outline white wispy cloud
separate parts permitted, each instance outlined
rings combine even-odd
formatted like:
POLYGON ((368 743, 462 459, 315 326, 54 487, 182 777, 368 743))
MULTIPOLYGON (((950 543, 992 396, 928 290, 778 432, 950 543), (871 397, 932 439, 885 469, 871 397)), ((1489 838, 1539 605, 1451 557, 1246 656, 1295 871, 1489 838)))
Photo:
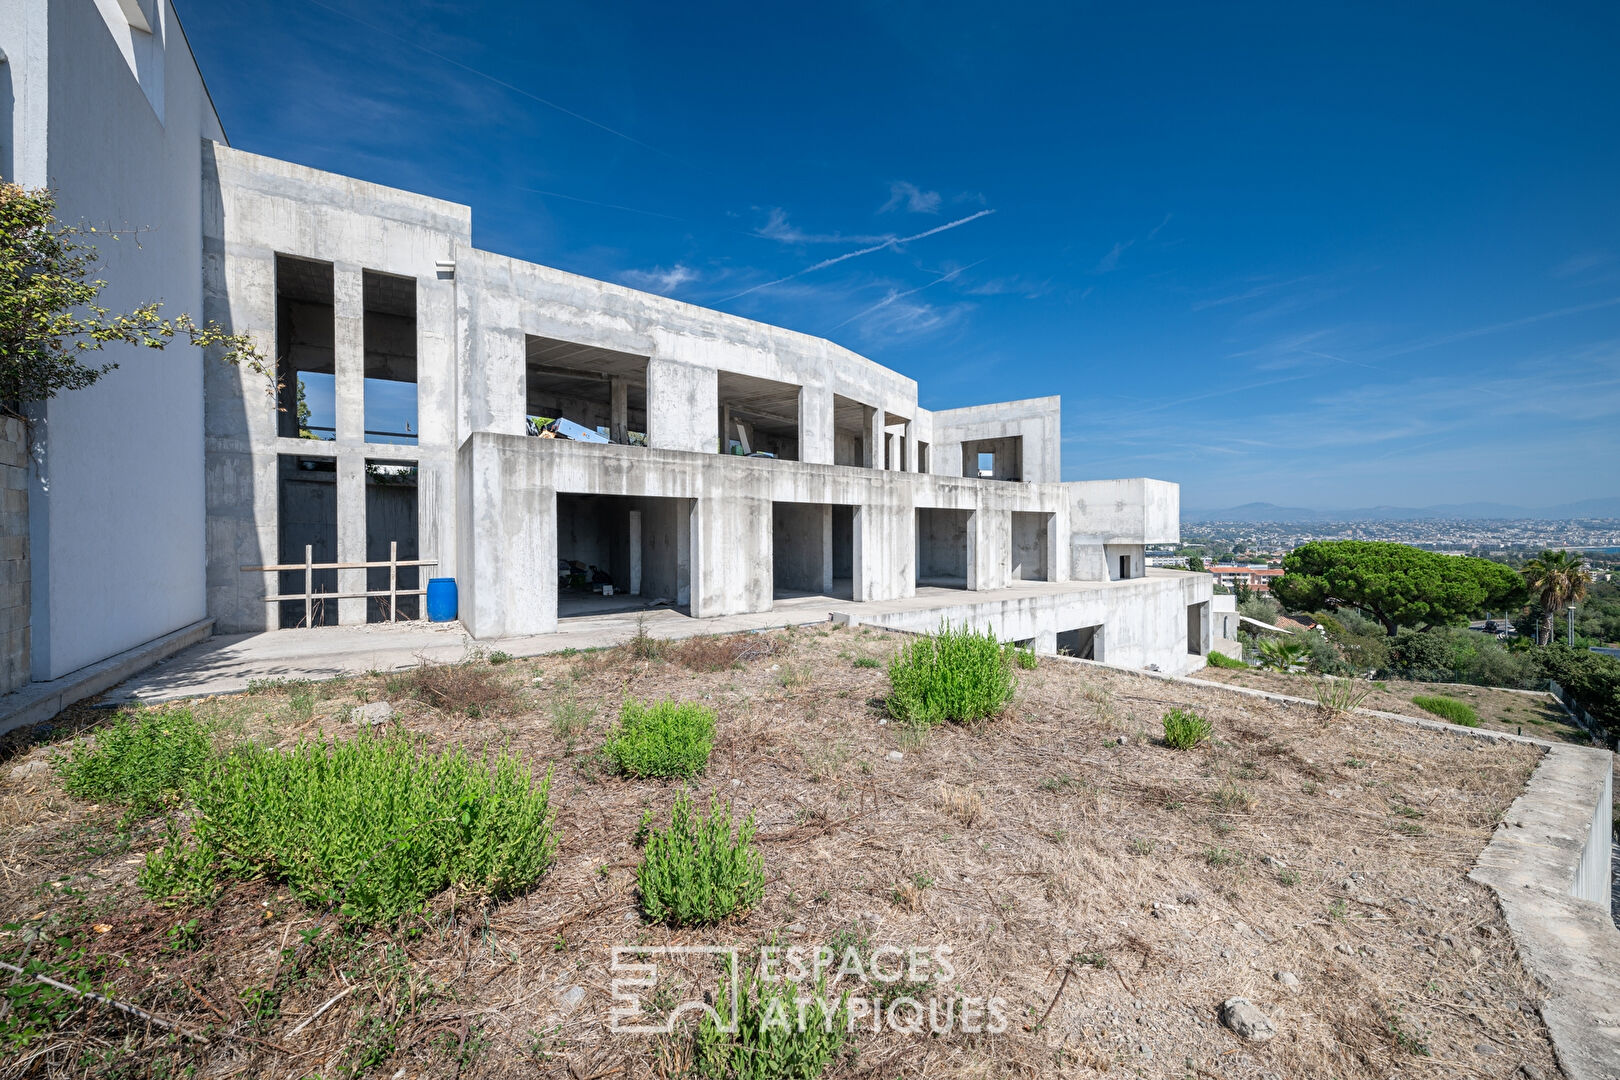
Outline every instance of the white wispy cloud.
POLYGON ((887 237, 862 248, 823 260, 788 275, 756 285, 724 298, 719 302, 728 302, 757 291, 787 282, 802 276, 849 260, 923 239, 951 230, 995 213, 994 209, 986 209, 964 217, 906 237, 887 237))
POLYGON ((917 185, 904 181, 893 181, 890 186, 890 197, 879 210, 881 214, 903 208, 912 213, 937 213, 942 203, 942 198, 939 192, 920 189, 917 185))
POLYGON ((1608 308, 1620 305, 1620 295, 1606 299, 1547 311, 1515 319, 1435 336, 1404 344, 1374 350, 1370 355, 1381 358, 1394 357, 1535 324, 1541 322, 1608 308))
POLYGON ((1098 263, 1096 267, 1096 272, 1101 273, 1111 272, 1117 268, 1121 257, 1125 251, 1135 244, 1135 238, 1125 241, 1115 243, 1111 249, 1098 263))
POLYGON ((766 223, 755 230, 755 235, 793 245, 806 245, 848 243, 881 243, 895 239, 892 233, 874 235, 846 234, 836 232, 830 233, 812 233, 802 230, 791 224, 785 211, 780 208, 774 208, 769 212, 766 223))
POLYGON ((894 304, 899 301, 942 283, 953 280, 980 263, 976 262, 940 275, 920 286, 901 291, 891 289, 883 299, 837 324, 832 329, 838 329, 850 323, 868 316, 894 304))
POLYGON ((669 268, 655 267, 648 270, 633 269, 624 271, 620 274, 621 282, 632 287, 662 294, 668 294, 682 285, 696 280, 700 277, 699 273, 691 267, 679 263, 669 268))

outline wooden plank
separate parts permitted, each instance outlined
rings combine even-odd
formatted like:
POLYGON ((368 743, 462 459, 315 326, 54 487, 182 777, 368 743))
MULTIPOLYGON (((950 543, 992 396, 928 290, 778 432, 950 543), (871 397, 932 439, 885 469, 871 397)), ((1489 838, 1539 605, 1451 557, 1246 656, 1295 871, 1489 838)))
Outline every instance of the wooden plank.
MULTIPOLYGON (((312 564, 314 570, 327 570, 385 568, 391 564, 387 561, 312 564)), ((241 566, 240 571, 247 572, 293 571, 305 569, 305 563, 297 564, 282 564, 255 566, 241 566)), ((402 567, 438 565, 437 560, 399 560, 396 565, 402 567)))
POLYGON ((304 578, 305 590, 305 610, 304 627, 312 627, 313 562, 312 557, 312 545, 306 545, 305 552, 304 578))

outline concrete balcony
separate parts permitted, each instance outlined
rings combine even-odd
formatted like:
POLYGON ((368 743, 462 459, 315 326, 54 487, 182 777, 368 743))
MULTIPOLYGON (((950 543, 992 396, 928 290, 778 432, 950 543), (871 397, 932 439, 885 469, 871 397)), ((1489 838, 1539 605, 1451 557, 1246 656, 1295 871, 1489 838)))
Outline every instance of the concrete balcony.
POLYGON ((1109 545, 1179 544, 1179 484, 1147 478, 1127 479, 1072 482, 1062 485, 1069 501, 1070 527, 1076 539, 1109 545))

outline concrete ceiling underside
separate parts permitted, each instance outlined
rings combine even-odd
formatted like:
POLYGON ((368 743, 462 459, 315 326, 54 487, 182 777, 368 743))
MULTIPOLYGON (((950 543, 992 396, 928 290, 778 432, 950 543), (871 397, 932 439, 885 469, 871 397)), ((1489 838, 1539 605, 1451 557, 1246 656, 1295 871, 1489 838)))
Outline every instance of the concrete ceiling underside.
POLYGON ((329 263, 278 254, 275 259, 276 275, 276 289, 279 298, 301 302, 332 305, 334 296, 333 266, 329 263))
POLYGON ((751 422, 758 430, 787 435, 795 433, 799 425, 799 386, 723 371, 718 373, 717 388, 720 404, 730 406, 733 416, 751 422))
POLYGON ((525 353, 532 386, 535 375, 549 375, 606 380, 617 377, 626 379, 633 386, 645 386, 648 358, 599 347, 536 336, 526 336, 525 353))

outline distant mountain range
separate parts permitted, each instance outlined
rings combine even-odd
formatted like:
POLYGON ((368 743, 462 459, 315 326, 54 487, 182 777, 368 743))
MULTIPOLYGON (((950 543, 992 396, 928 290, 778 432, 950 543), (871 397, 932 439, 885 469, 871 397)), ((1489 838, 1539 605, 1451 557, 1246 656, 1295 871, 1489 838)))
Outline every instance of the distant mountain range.
POLYGON ((1502 503, 1480 502, 1440 505, 1420 508, 1383 506, 1327 511, 1257 502, 1221 509, 1182 509, 1181 518, 1186 522, 1230 521, 1286 523, 1298 522, 1405 521, 1444 519, 1525 519, 1556 520, 1576 518, 1620 518, 1620 496, 1585 500, 1543 508, 1532 508, 1502 503))

